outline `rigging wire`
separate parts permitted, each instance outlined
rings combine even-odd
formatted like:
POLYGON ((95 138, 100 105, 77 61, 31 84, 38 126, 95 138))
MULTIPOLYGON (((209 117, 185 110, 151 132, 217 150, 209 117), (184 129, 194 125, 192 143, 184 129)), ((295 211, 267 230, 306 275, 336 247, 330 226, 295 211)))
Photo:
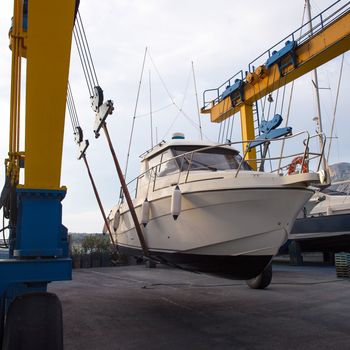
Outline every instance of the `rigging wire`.
MULTIPOLYGON (((173 103, 169 103, 171 104, 168 104, 155 110, 152 110, 152 116, 157 113, 169 108, 173 106, 173 103)), ((146 117, 150 116, 150 113, 144 113, 142 114, 136 115, 136 119, 144 117, 146 117)))
POLYGON ((186 81, 185 90, 183 94, 182 99, 180 105, 174 104, 175 108, 179 111, 178 112, 175 116, 170 126, 167 130, 162 139, 165 139, 168 134, 174 125, 176 121, 181 114, 197 129, 198 129, 198 125, 194 122, 192 120, 183 110, 183 108, 185 101, 186 100, 189 87, 190 79, 191 75, 191 71, 189 71, 186 81))
MULTIPOLYGON (((172 103, 181 114, 197 129, 199 129, 199 128, 198 124, 194 122, 176 102, 166 85, 164 80, 161 75, 151 55, 149 49, 148 51, 148 55, 150 59, 151 63, 155 70, 159 79, 160 79, 162 85, 164 89, 172 103)), ((207 138, 204 134, 203 135, 207 138)))
POLYGON ((137 92, 135 105, 131 130, 130 136, 129 138, 129 142, 126 160, 126 164, 124 173, 124 177, 126 180, 130 155, 131 145, 133 137, 135 124, 136 115, 138 104, 142 82, 145 64, 147 52, 148 48, 146 46, 145 50, 142 65, 141 73, 137 92))

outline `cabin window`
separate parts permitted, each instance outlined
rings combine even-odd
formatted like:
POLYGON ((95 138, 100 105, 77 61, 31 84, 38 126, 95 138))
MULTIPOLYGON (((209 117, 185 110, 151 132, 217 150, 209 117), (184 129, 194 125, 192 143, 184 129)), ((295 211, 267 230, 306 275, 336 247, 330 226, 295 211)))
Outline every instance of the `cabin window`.
MULTIPOLYGON (((237 151, 225 148, 215 148, 205 149, 201 150, 198 146, 178 146, 171 148, 175 156, 181 156, 176 159, 177 163, 181 171, 194 170, 210 170, 214 171, 219 170, 227 170, 238 169, 240 163, 242 158, 237 151), (189 154, 192 151, 197 151, 189 154), (185 154, 182 156, 180 155, 185 154)), ((240 169, 245 170, 251 170, 250 166, 244 161, 240 169)))
POLYGON ((173 158, 173 156, 172 152, 168 149, 152 158, 149 161, 149 169, 154 168, 156 172, 157 176, 164 176, 179 171, 179 169, 176 162, 173 158))
POLYGON ((159 176, 163 176, 167 175, 171 173, 178 172, 179 169, 176 162, 173 158, 173 156, 172 152, 168 149, 161 154, 161 163, 159 167, 159 170, 157 174, 159 176))
POLYGON ((150 171, 153 167, 153 171, 157 169, 155 168, 158 168, 161 161, 160 158, 161 160, 161 155, 159 154, 154 157, 150 159, 149 158, 148 164, 148 168, 150 171))
MULTIPOLYGON (((156 155, 148 160, 148 169, 153 169, 158 177, 162 177, 179 171, 196 170, 209 170, 213 171, 238 169, 240 163, 243 160, 238 151, 231 149, 218 147, 214 148, 201 150, 200 146, 175 146, 156 155)), ((246 161, 241 164, 241 170, 252 170, 246 161)))

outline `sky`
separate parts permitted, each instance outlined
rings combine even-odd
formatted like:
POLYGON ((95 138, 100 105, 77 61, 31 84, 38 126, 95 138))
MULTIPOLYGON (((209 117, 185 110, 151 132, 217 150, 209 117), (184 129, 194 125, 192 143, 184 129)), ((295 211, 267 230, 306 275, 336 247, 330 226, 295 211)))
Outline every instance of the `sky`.
MULTIPOLYGON (((128 181, 137 176, 139 169, 139 155, 151 147, 150 116, 150 85, 151 89, 153 117, 153 142, 170 139, 173 132, 183 132, 187 139, 199 139, 196 98, 191 65, 193 61, 197 86, 199 105, 202 106, 202 94, 205 89, 216 88, 241 69, 247 70, 248 63, 300 26, 302 22, 305 0, 284 1, 270 0, 261 1, 255 0, 236 1, 228 0, 215 0, 215 7, 210 0, 128 0, 100 1, 80 0, 80 11, 88 39, 99 82, 106 99, 114 100, 115 112, 106 120, 119 161, 124 170, 144 53, 148 47, 136 116, 128 170, 128 181)), ((117 203, 120 191, 120 186, 104 135, 95 140, 93 133, 94 113, 90 107, 89 96, 76 48, 73 43, 69 78, 81 126, 90 143, 87 155, 106 213, 117 203)), ((63 156, 61 184, 68 187, 67 195, 63 202, 63 222, 70 232, 101 232, 103 223, 83 162, 76 159, 77 147, 74 142, 67 112, 63 156)), ((8 47, 8 32, 13 9, 12 1, 0 0, 0 107, 2 122, 0 145, 0 158, 5 160, 8 150, 9 96, 10 87, 11 53, 8 47)), ((344 58, 344 65, 336 119, 336 128, 329 163, 350 162, 350 146, 348 112, 350 102, 345 93, 349 90, 350 58, 348 52, 344 58)), ((316 113, 310 73, 295 81, 290 114, 290 124, 295 132, 304 130, 315 131, 314 117, 316 113)), ((318 69, 324 132, 329 135, 332 121, 341 61, 339 56, 318 69)), ((205 140, 217 141, 219 125, 210 122, 208 115, 200 115, 205 140)), ((334 0, 311 0, 312 10, 314 16, 332 4, 334 0)), ((240 120, 235 117, 233 140, 240 140, 240 120)), ((291 86, 287 86, 286 95, 290 94, 291 86)), ((3 171, 0 180, 3 181, 3 171)))

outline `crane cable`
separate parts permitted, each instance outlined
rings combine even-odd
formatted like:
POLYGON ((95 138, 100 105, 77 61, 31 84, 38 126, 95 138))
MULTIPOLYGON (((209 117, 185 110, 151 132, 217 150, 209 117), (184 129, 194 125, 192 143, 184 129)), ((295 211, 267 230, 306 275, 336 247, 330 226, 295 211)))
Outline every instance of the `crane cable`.
POLYGON ((94 87, 99 86, 98 80, 95 68, 86 35, 82 20, 79 11, 77 13, 74 29, 73 32, 74 39, 77 47, 78 53, 81 63, 83 69, 84 75, 90 96, 93 96, 94 87))
MULTIPOLYGON (((94 88, 99 85, 97 76, 86 34, 79 10, 78 10, 74 27, 73 34, 84 75, 90 97, 92 97, 94 93, 94 88)), ((93 177, 88 163, 85 151, 84 151, 81 157, 84 161, 94 193, 96 199, 107 230, 109 234, 112 243, 114 247, 116 246, 101 200, 93 177)), ((67 105, 69 112, 74 135, 77 141, 79 137, 78 132, 82 133, 82 129, 79 124, 79 121, 70 85, 68 82, 67 101, 67 105)), ((83 141, 81 136, 80 141, 83 141)))
MULTIPOLYGON (((148 247, 144 238, 142 230, 136 214, 135 208, 132 201, 125 179, 125 177, 120 168, 109 134, 106 122, 107 115, 112 113, 113 109, 113 102, 110 100, 103 102, 103 91, 99 85, 91 54, 82 20, 79 11, 77 14, 77 20, 74 27, 74 37, 78 50, 79 56, 85 77, 91 100, 93 109, 96 113, 96 117, 99 121, 98 127, 95 131, 95 138, 99 137, 98 130, 103 129, 105 135, 107 140, 118 175, 119 180, 128 205, 129 209, 140 243, 144 256, 148 258, 149 254, 148 247), (107 111, 104 116, 99 115, 102 106, 102 110, 106 107, 107 111)), ((106 229, 110 230, 108 223, 106 229)))
MULTIPOLYGON (((67 98, 67 102, 66 100, 68 110, 70 115, 71 122, 75 139, 80 146, 82 139, 82 130, 80 126, 78 117, 73 96, 69 82, 68 81, 67 98), (80 142, 78 143, 79 137, 78 133, 81 133, 80 142)), ((109 236, 113 246, 116 247, 115 241, 112 234, 109 223, 104 210, 97 188, 89 166, 86 155, 85 150, 81 157, 84 161, 84 163, 87 169, 88 174, 94 193, 96 199, 102 216, 104 221, 105 226, 109 234, 109 236)))
MULTIPOLYGON (((295 80, 293 80, 291 86, 289 100, 287 111, 286 121, 285 122, 285 126, 287 126, 289 121, 290 112, 293 94, 294 90, 294 86, 295 80)), ((283 139, 281 147, 281 150, 279 160, 278 169, 281 169, 282 156, 283 156, 285 144, 285 139, 283 139)), ((300 33, 299 35, 301 38, 302 34, 302 30, 304 23, 305 16, 306 10, 306 3, 305 3, 302 17, 302 21, 300 29, 300 33)), ((281 110, 281 115, 282 113, 282 108, 281 110)))

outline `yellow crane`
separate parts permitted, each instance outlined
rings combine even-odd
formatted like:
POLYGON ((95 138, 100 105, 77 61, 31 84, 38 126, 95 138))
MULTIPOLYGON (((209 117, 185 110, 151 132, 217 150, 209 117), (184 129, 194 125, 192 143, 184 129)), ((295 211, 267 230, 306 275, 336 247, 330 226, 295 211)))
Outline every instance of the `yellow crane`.
POLYGON ((8 259, 0 259, 0 345, 4 349, 12 349, 24 346, 39 349, 63 349, 62 334, 62 316, 61 305, 56 295, 47 292, 47 285, 50 281, 71 279, 71 261, 68 255, 67 229, 62 225, 62 202, 67 190, 60 183, 67 87, 73 26, 78 4, 77 0, 48 1, 44 0, 14 0, 14 13, 10 36, 10 45, 12 52, 9 155, 6 161, 6 179, 5 186, 1 194, 0 202, 9 221, 9 250, 8 259), (20 115, 21 69, 24 58, 26 58, 25 117, 22 121, 20 115), (25 123, 25 145, 20 145, 20 123, 25 123), (19 183, 19 173, 24 170, 24 184, 19 183))
MULTIPOLYGON (((347 2, 342 6, 334 11, 334 4, 328 8, 289 35, 249 64, 247 72, 240 71, 231 78, 217 88, 204 91, 203 95, 204 105, 201 110, 202 113, 209 113, 212 122, 219 123, 239 112, 241 119, 241 131, 243 140, 255 140, 253 108, 254 103, 265 96, 338 56, 350 49, 350 2, 347 2), (299 36, 301 29, 308 28, 311 24, 312 30, 306 30, 303 35, 299 36)), ((248 153, 246 159, 251 160, 250 164, 254 166, 257 153, 253 147, 248 153)))

